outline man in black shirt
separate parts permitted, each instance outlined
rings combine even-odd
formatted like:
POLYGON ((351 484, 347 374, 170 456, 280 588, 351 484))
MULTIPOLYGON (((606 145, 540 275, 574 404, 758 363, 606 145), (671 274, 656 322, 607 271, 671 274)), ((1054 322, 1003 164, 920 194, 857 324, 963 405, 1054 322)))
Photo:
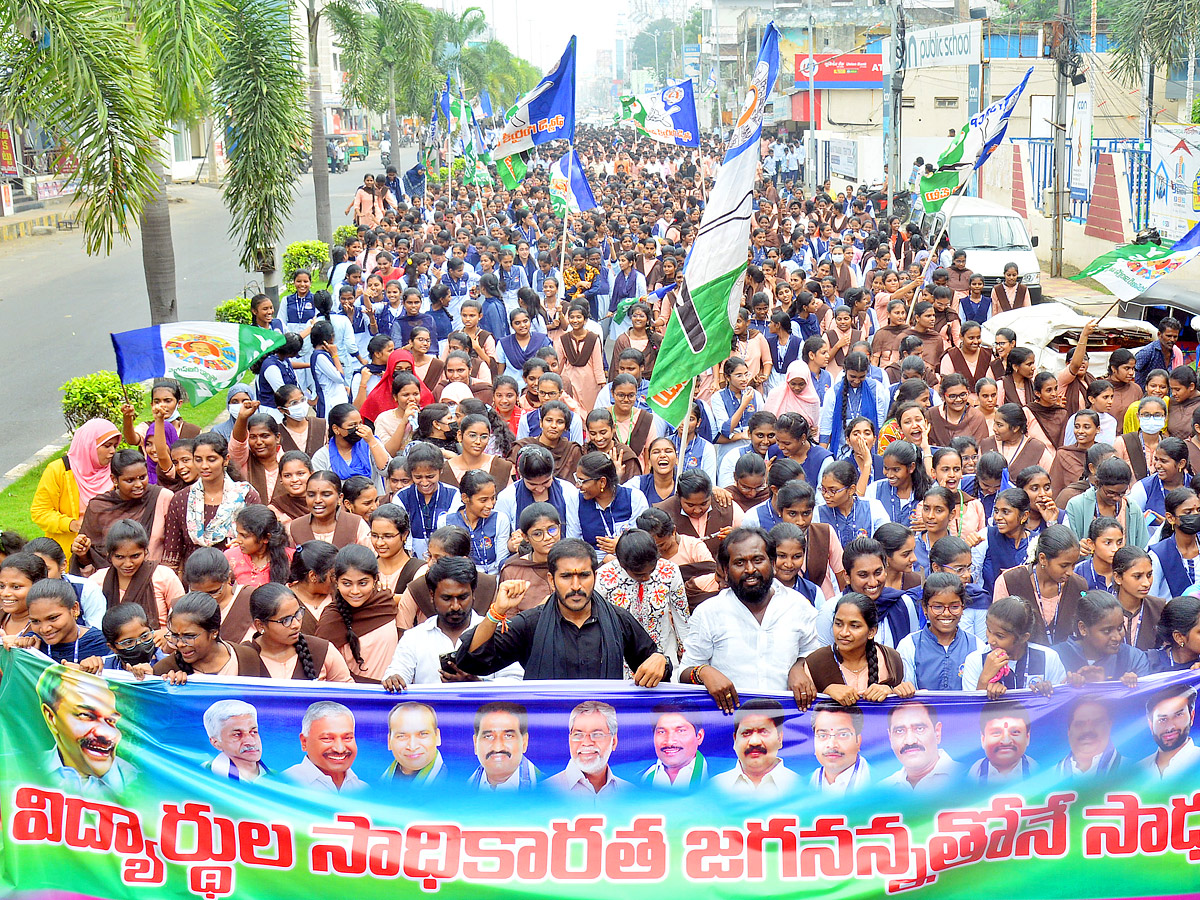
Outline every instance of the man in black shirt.
POLYGON ((580 539, 566 539, 553 546, 546 560, 554 591, 546 603, 514 615, 529 583, 517 581, 502 582, 485 620, 463 636, 455 660, 461 670, 478 675, 490 674, 516 661, 524 667, 526 680, 570 679, 622 679, 622 660, 634 673, 634 683, 651 688, 670 677, 671 663, 657 648, 652 638, 629 612, 606 601, 594 592, 595 564, 591 547, 580 539))

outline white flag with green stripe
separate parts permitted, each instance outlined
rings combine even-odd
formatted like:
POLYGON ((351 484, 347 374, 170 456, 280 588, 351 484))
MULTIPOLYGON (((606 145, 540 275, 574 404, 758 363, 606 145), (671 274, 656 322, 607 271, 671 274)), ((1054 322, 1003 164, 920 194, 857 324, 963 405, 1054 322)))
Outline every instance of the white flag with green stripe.
POLYGON ((757 168, 760 160, 759 145, 764 108, 779 71, 778 32, 772 23, 765 31, 753 77, 702 218, 696 238, 686 260, 684 285, 679 289, 651 377, 648 400, 650 408, 677 428, 686 416, 692 379, 730 356, 736 314, 741 302, 753 208, 753 194, 757 168))

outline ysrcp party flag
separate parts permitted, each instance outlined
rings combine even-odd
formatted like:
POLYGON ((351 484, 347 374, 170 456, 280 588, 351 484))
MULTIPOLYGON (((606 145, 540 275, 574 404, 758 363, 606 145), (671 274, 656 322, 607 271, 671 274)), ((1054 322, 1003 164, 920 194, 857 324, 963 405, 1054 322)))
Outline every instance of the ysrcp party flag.
POLYGON ((499 177, 505 189, 514 190, 526 176, 528 171, 526 159, 526 154, 522 153, 503 158, 499 162, 497 166, 499 177))
POLYGON ((649 407, 677 428, 687 413, 690 379, 729 357, 747 263, 746 250, 749 240, 756 172, 759 162, 759 141, 765 104, 777 77, 779 61, 779 32, 768 24, 748 90, 694 242, 685 262, 685 280, 676 297, 649 386, 649 407))
POLYGON ((505 115, 505 125, 494 151, 496 158, 506 157, 556 139, 574 140, 575 124, 576 38, 572 36, 560 60, 532 90, 518 99, 505 115))
POLYGON ((173 323, 111 334, 120 379, 124 384, 160 377, 173 377, 181 383, 193 404, 199 403, 232 386, 249 366, 267 353, 282 346, 285 340, 282 333, 253 326, 224 323, 194 321, 173 323))
POLYGON ((576 152, 572 149, 550 168, 550 192, 555 215, 564 216, 569 212, 586 212, 598 206, 576 152))
POLYGON ((717 69, 715 65, 710 68, 706 81, 704 96, 710 97, 716 94, 718 86, 717 69))
POLYGON ((1027 83, 1034 68, 1030 67, 1021 82, 1005 97, 978 113, 959 131, 955 140, 939 157, 936 172, 920 179, 921 205, 926 214, 938 211, 945 202, 987 159, 1003 140, 1011 114, 1027 83))
POLYGON ((699 147, 699 129, 692 81, 687 79, 648 94, 620 97, 622 108, 617 117, 617 123, 629 122, 642 133, 656 141, 677 146, 699 147))
POLYGON ((1111 290, 1121 300, 1131 300, 1139 296, 1161 279, 1200 255, 1200 223, 1170 247, 1131 244, 1119 247, 1096 258, 1073 279, 1092 278, 1111 290))

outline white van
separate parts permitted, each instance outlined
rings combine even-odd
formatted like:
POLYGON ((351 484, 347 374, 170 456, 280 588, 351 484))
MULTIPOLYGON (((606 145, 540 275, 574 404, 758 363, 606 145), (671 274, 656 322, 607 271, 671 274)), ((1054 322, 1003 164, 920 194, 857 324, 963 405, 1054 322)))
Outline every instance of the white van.
POLYGON ((965 250, 967 254, 966 268, 984 276, 986 292, 1002 280, 1005 265, 1010 262, 1016 263, 1032 303, 1041 303, 1040 265, 1033 248, 1037 245, 1037 237, 1030 238, 1023 219, 1010 209, 975 197, 950 197, 938 213, 924 217, 921 230, 927 241, 935 240, 948 219, 949 244, 956 250, 965 250))

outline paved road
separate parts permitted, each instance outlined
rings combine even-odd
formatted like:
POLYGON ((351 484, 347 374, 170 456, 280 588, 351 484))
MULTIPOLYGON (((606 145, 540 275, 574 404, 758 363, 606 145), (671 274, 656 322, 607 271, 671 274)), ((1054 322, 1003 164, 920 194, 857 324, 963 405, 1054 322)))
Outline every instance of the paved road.
MULTIPOLYGON (((116 367, 108 333, 149 325, 139 234, 130 243, 117 245, 110 257, 87 257, 79 233, 61 232, 47 237, 26 237, 0 246, 0 372, 9 389, 6 403, 0 404, 0 474, 64 435, 59 386, 71 377, 116 367)), ((261 276, 240 271, 238 247, 228 236, 229 219, 218 190, 206 186, 178 185, 170 187, 171 213, 181 319, 208 319, 217 303, 242 293, 243 285, 261 276)), ((381 172, 377 152, 365 162, 353 162, 348 173, 330 176, 334 226, 348 221, 341 215, 365 172, 381 172)), ((315 237, 315 215, 311 176, 303 176, 283 244, 315 237)), ((415 150, 403 149, 397 164, 403 170, 415 162, 415 150)))

